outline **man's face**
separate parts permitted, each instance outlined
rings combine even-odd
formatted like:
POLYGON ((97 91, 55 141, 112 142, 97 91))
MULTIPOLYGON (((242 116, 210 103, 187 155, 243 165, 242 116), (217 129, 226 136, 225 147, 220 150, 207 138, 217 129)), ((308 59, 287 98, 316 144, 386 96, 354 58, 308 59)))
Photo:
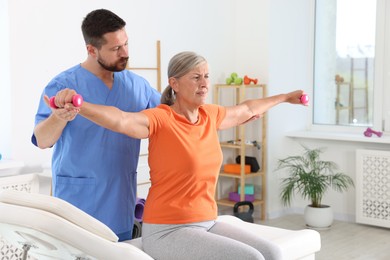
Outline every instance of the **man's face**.
POLYGON ((107 33, 104 36, 106 43, 100 47, 97 51, 97 62, 105 69, 113 72, 117 71, 121 71, 125 69, 129 58, 128 53, 128 38, 126 33, 124 29, 122 29, 115 32, 107 33))

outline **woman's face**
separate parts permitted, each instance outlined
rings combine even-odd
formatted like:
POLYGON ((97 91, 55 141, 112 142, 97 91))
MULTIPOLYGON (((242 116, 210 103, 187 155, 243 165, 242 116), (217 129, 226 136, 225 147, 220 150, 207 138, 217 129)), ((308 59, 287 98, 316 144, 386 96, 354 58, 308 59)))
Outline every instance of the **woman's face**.
POLYGON ((175 91, 177 100, 182 103, 185 103, 192 107, 194 106, 197 107, 205 103, 205 102, 209 88, 209 78, 208 65, 206 62, 201 64, 180 78, 176 79, 176 84, 171 85, 175 91))

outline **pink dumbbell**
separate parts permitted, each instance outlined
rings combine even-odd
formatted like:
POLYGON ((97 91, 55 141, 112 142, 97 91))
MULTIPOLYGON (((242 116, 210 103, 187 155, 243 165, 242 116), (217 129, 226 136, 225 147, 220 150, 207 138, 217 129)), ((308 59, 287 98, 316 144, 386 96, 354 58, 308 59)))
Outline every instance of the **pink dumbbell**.
MULTIPOLYGON (((79 107, 81 106, 83 102, 83 97, 79 94, 77 94, 72 97, 72 103, 75 107, 79 107)), ((54 108, 58 108, 55 104, 55 96, 54 96, 50 98, 50 107, 54 108)))
POLYGON ((365 132, 364 130, 364 136, 369 137, 373 136, 371 135, 373 134, 378 135, 376 136, 381 137, 383 133, 381 132, 372 130, 369 126, 366 130, 365 132))
POLYGON ((303 105, 307 105, 309 101, 309 98, 307 94, 303 94, 300 98, 300 100, 303 105))

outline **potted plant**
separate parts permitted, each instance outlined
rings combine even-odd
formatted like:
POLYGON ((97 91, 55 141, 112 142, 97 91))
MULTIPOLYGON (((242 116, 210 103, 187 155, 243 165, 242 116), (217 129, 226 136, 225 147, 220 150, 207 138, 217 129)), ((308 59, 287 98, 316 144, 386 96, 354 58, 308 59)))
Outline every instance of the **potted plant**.
POLYGON ((344 173, 340 172, 336 172, 339 167, 333 161, 325 161, 320 158, 320 154, 324 151, 320 148, 312 149, 303 146, 304 150, 302 155, 291 156, 278 160, 278 166, 276 170, 287 169, 288 173, 288 177, 282 179, 282 186, 280 196, 282 201, 285 206, 289 206, 295 193, 299 194, 304 199, 310 200, 311 204, 307 205, 304 212, 305 221, 307 226, 315 228, 329 228, 333 222, 333 213, 331 207, 321 203, 324 196, 328 189, 331 188, 336 191, 341 192, 346 191, 350 186, 354 186, 352 178, 344 173))

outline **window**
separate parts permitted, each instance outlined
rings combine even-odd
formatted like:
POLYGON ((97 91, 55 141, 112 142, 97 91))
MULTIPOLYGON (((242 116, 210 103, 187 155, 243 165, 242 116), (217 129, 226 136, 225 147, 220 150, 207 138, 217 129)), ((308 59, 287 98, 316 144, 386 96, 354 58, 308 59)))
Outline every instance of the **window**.
POLYGON ((315 15, 314 66, 313 77, 314 81, 313 102, 313 125, 324 125, 348 127, 373 127, 382 131, 390 119, 390 112, 386 113, 389 109, 384 106, 383 97, 388 91, 384 87, 389 81, 385 76, 389 66, 385 62, 385 48, 390 49, 385 43, 388 36, 385 30, 386 24, 385 15, 389 7, 385 0, 315 0, 315 15))

